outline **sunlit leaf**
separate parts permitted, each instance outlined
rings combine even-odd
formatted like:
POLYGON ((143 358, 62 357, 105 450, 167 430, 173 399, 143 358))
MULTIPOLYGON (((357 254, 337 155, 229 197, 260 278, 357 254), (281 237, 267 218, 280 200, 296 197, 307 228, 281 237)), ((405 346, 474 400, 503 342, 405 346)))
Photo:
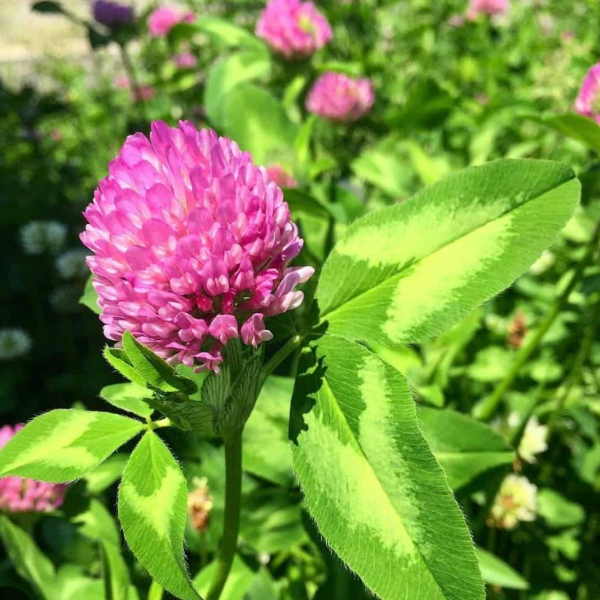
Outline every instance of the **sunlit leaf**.
POLYGON ((405 380, 399 372, 362 346, 341 337, 326 335, 319 339, 316 354, 304 353, 295 389, 290 433, 294 443, 294 464, 309 510, 326 541, 348 566, 358 574, 372 591, 384 600, 415 598, 422 600, 483 600, 484 592, 470 536, 462 514, 454 500, 443 472, 421 434, 417 420, 414 403, 405 380))
POLYGON ((419 342, 440 334, 471 311, 479 304, 508 286, 537 259, 564 226, 578 203, 580 186, 571 169, 550 161, 502 160, 480 167, 474 167, 450 176, 428 188, 408 202, 373 212, 353 223, 334 248, 323 268, 316 295, 323 320, 328 322, 328 332, 383 345, 419 342))
POLYGON ((517 456, 502 436, 486 425, 468 416, 449 409, 441 410, 422 407, 417 411, 423 434, 446 473, 448 481, 452 488, 456 489, 467 484, 477 476, 493 468, 511 465, 517 456))
POLYGON ((176 461, 160 438, 149 430, 134 450, 124 471, 118 498, 118 515, 127 544, 141 564, 159 584, 181 600, 198 600, 199 596, 194 589, 188 575, 183 552, 183 542, 187 501, 187 488, 185 479, 176 461))
POLYGON ((123 416, 100 412, 60 409, 43 414, 30 422, 12 438, 0 452, 0 476, 13 475, 58 483, 72 481, 85 475, 142 430, 145 424, 123 416))

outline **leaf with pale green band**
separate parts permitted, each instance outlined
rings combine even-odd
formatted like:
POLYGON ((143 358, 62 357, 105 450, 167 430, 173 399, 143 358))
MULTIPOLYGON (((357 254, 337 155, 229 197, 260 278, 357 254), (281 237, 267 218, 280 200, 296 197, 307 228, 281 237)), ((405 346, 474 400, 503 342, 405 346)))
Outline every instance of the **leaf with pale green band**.
POLYGON ((352 224, 337 244, 325 263, 316 293, 322 319, 328 322, 328 332, 368 342, 389 345, 420 342, 443 332, 482 302, 510 285, 551 243, 570 217, 578 202, 580 186, 571 169, 560 164, 547 161, 521 160, 501 160, 452 175, 426 189, 410 201, 371 213, 352 224))
POLYGON ((361 345, 340 337, 326 335, 318 341, 317 355, 304 351, 294 394, 290 432, 294 445, 294 466, 304 493, 307 507, 329 545, 375 594, 384 600, 484 600, 484 590, 467 526, 449 488, 444 474, 420 432, 413 400, 404 376, 361 345))
POLYGON ((194 589, 187 572, 183 551, 183 544, 187 502, 187 488, 185 479, 176 461, 166 446, 156 434, 149 430, 134 450, 124 472, 118 496, 118 515, 127 544, 141 564, 161 586, 181 600, 198 600, 199 596, 194 589))
POLYGON ((466 415, 450 410, 443 410, 421 407, 418 411, 419 422, 424 436, 446 473, 449 483, 453 489, 458 489, 489 470, 504 466, 508 468, 516 459, 515 453, 501 435, 486 425, 466 415))
POLYGON ((58 483, 73 481, 85 475, 102 462, 117 449, 145 428, 143 423, 124 416, 101 412, 59 409, 43 414, 30 422, 10 440, 0 452, 0 477, 11 475, 58 483))

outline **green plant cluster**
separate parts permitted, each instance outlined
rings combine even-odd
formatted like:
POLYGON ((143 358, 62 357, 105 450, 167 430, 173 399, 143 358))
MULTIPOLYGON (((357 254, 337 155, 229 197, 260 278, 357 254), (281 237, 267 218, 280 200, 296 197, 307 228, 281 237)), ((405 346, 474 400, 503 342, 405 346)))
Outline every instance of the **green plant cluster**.
POLYGON ((31 421, 0 453, 0 475, 70 483, 63 507, 47 514, 12 513, 0 505, 0 585, 45 600, 197 600, 511 600, 594 600, 600 596, 597 550, 600 532, 600 125, 571 111, 584 74, 600 57, 600 7, 595 0, 575 0, 566 12, 563 0, 513 1, 506 16, 466 20, 463 0, 320 2, 334 32, 332 43, 309 59, 289 62, 276 55, 253 32, 263 3, 187 1, 197 20, 176 25, 165 38, 147 34, 147 12, 118 33, 74 15, 59 2, 37 2, 37 11, 77 21, 95 56, 89 66, 58 60, 46 65, 43 82, 16 88, 0 83, 0 225, 3 244, 1 329, 21 328, 30 339, 18 353, 0 330, 0 425, 31 421), (298 182, 283 192, 306 244, 297 263, 314 266, 318 274, 306 286, 303 308, 273 320, 274 341, 254 352, 229 342, 221 374, 200 374, 184 366, 171 367, 126 333, 121 348, 104 347, 95 294, 77 253, 83 210, 127 134, 147 131, 153 119, 194 121, 234 140, 262 166, 278 165, 298 182), (306 112, 306 94, 320 73, 332 70, 371 79, 377 97, 372 111, 354 124, 330 123, 306 112), (30 224, 52 221, 64 225, 64 234, 38 241, 30 224), (197 66, 180 69, 171 58, 180 51, 194 54, 197 66))

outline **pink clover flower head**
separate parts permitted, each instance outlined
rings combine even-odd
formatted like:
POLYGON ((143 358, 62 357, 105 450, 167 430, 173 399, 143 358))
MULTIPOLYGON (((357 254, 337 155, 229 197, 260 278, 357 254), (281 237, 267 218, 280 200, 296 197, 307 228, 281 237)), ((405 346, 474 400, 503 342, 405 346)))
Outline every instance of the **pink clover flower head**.
POLYGON ((291 174, 284 170, 282 166, 278 164, 275 164, 270 166, 266 167, 266 172, 269 178, 278 186, 284 188, 295 188, 298 184, 294 177, 291 174))
POLYGON ((323 47, 332 38, 332 30, 325 16, 317 10, 316 6, 311 2, 303 2, 299 0, 270 0, 260 17, 256 27, 256 34, 261 38, 275 51, 287 58, 300 58, 310 56, 323 47))
POLYGON ((197 58, 193 53, 189 52, 181 52, 183 53, 176 54, 172 56, 172 61, 178 68, 183 69, 189 69, 194 68, 197 64, 197 58))
POLYGON ((155 95, 156 91, 154 87, 148 84, 140 84, 137 89, 132 90, 131 97, 133 102, 145 102, 151 100, 155 95))
POLYGON ((371 83, 367 78, 353 78, 342 74, 331 72, 326 72, 318 78, 307 96, 306 107, 309 112, 316 114, 323 118, 338 122, 349 122, 357 120, 370 110, 374 102, 374 94, 371 83))
POLYGON ((149 15, 148 22, 148 27, 150 35, 154 37, 164 37, 169 33, 173 26, 183 22, 188 23, 194 22, 196 17, 192 12, 183 13, 171 7, 161 7, 156 9, 149 15))
MULTIPOLYGON (((62 505, 66 492, 67 486, 63 484, 55 484, 17 477, 6 477, 0 479, 0 510, 7 510, 14 513, 19 512, 50 512, 57 509, 62 505)), ((13 427, 6 425, 0 428, 0 448, 4 447, 15 434, 22 429, 24 425, 20 424, 13 427)))
POLYGON ((589 69, 584 79, 582 86, 576 99, 574 109, 579 114, 594 119, 600 124, 600 104, 598 101, 600 94, 600 62, 589 69))
POLYGON ((509 9, 509 0, 471 0, 465 16, 470 20, 474 20, 481 14, 492 16, 505 14, 509 9))
POLYGON ((289 267, 289 262, 298 255, 303 245, 280 188, 269 177, 264 168, 255 166, 249 153, 242 152, 235 143, 209 129, 197 130, 190 122, 181 122, 175 129, 160 121, 152 123, 150 139, 139 133, 128 137, 118 156, 110 163, 108 176, 99 183, 92 202, 83 214, 89 223, 80 239, 94 254, 87 259, 99 297, 105 336, 118 342, 127 329, 142 343, 170 362, 218 372, 224 345, 233 337, 255 347, 273 336, 265 329, 264 318, 298 307, 304 296, 296 287, 310 278, 314 271, 311 267, 289 267))
POLYGON ((108 0, 96 0, 93 5, 92 11, 94 20, 110 29, 116 29, 122 26, 128 25, 133 23, 135 19, 134 12, 132 7, 108 0))

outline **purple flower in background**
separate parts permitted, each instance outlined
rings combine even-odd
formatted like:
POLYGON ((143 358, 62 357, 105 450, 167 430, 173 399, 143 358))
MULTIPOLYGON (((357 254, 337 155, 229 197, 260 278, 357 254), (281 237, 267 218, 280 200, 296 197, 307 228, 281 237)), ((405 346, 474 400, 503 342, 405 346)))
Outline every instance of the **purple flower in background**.
MULTIPOLYGON (((0 480, 0 510, 7 510, 11 512, 49 512, 55 510, 61 506, 64 500, 67 486, 63 484, 54 484, 16 477, 5 477, 0 480)), ((13 436, 25 426, 20 424, 13 427, 6 425, 0 428, 0 449, 4 447, 13 436)))
POLYGON ((353 78, 340 73, 328 72, 319 77, 310 91, 307 98, 306 107, 308 111, 330 120, 340 122, 350 122, 358 119, 370 110, 374 102, 374 94, 370 80, 363 78, 353 78))
POLYGON ((309 56, 326 44, 332 38, 332 30, 325 16, 319 12, 312 2, 302 2, 298 0, 271 0, 267 5, 261 15, 256 28, 256 34, 267 42, 272 49, 288 58, 296 58, 309 56))
POLYGON ((289 262, 298 255, 303 245, 281 190, 268 176, 265 169, 254 165, 250 154, 241 151, 235 143, 209 129, 197 130, 190 122, 182 122, 175 129, 160 121, 152 123, 150 139, 139 133, 128 137, 117 158, 110 163, 108 176, 100 182, 93 201, 83 213, 89 223, 80 239, 95 255, 87 259, 98 295, 106 337, 118 342, 127 329, 142 343, 173 364, 182 363, 203 370, 219 371, 223 347, 230 338, 241 338, 242 343, 256 347, 273 336, 264 324, 264 317, 280 314, 300 306, 304 295, 295 286, 310 279, 315 269, 309 267, 290 267, 289 262))
POLYGON ((600 124, 600 104, 597 102, 600 94, 600 62, 591 68, 590 68, 585 77, 582 86, 575 102, 575 112, 584 116, 594 119, 600 124))
POLYGON ((132 24, 135 19, 133 8, 130 6, 117 3, 110 0, 96 0, 93 5, 93 18, 99 23, 111 29, 116 29, 122 26, 132 24))

